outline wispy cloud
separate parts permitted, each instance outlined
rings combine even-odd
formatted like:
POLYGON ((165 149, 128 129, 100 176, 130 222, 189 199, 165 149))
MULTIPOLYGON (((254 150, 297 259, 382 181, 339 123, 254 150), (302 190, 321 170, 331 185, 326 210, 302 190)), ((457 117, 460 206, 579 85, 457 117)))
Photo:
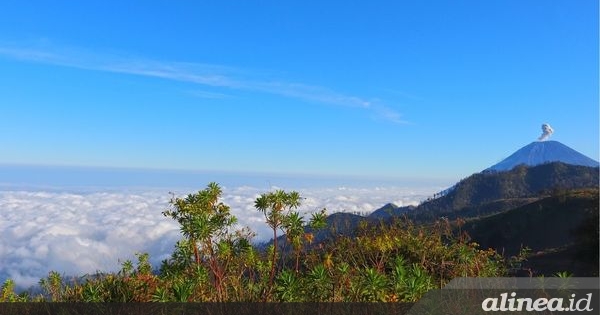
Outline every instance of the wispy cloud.
MULTIPOLYGON (((67 47, 58 47, 50 45, 17 45, 0 43, 0 56, 11 59, 97 71, 136 75, 192 83, 208 87, 217 87, 238 90, 254 91, 323 104, 357 108, 370 112, 376 117, 393 123, 402 124, 406 123, 399 112, 379 100, 367 98, 336 91, 326 87, 269 78, 254 74, 248 74, 240 69, 218 65, 153 60, 136 56, 128 56, 123 54, 99 53, 67 47)), ((204 91, 200 97, 217 97, 225 94, 204 91)))

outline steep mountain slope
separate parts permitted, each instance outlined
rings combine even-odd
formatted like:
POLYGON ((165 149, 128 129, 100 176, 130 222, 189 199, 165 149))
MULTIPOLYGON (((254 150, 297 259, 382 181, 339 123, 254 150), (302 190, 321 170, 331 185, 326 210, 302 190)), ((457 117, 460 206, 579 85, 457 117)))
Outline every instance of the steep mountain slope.
POLYGON ((526 265, 536 273, 550 275, 559 271, 569 271, 578 276, 588 276, 597 275, 598 269, 598 224, 599 202, 598 189, 556 192, 550 196, 517 208, 487 217, 470 220, 460 228, 469 234, 473 240, 483 248, 492 248, 508 257, 517 254, 523 246, 530 248, 534 254, 526 265))
POLYGON ((557 141, 536 141, 525 146, 514 153, 502 161, 485 170, 486 171, 508 171, 519 165, 523 164, 529 166, 534 166, 552 162, 560 162, 568 164, 595 167, 599 167, 599 162, 592 159, 561 143, 557 141))
POLYGON ((576 242, 578 236, 575 232, 586 220, 590 220, 598 211, 598 190, 560 192, 532 203, 504 212, 479 219, 475 219, 466 223, 463 228, 475 241, 485 248, 491 247, 508 255, 514 255, 518 253, 521 246, 526 246, 535 251, 565 246, 576 242))
MULTIPOLYGON (((348 213, 334 213, 327 217, 327 228, 316 232, 306 227, 306 232, 314 233, 316 243, 336 235, 352 235, 362 220, 369 224, 378 224, 382 221, 386 222, 405 215, 419 223, 433 222, 443 216, 451 219, 480 217, 498 213, 524 206, 537 201, 559 191, 587 188, 597 188, 599 180, 599 168, 570 165, 557 162, 532 167, 520 166, 508 172, 487 172, 475 174, 459 182, 443 196, 423 203, 418 206, 399 207, 390 203, 376 210, 366 217, 348 213)), ((285 244, 284 236, 281 236, 280 244, 285 244)))
POLYGON ((434 220, 441 216, 446 216, 450 217, 457 216, 467 217, 481 215, 508 210, 532 202, 537 198, 546 196, 550 191, 559 189, 566 190, 594 187, 598 187, 599 177, 599 168, 573 165, 557 162, 530 167, 522 165, 505 172, 485 172, 474 174, 456 184, 452 190, 442 197, 425 202, 411 212, 418 220, 434 220))

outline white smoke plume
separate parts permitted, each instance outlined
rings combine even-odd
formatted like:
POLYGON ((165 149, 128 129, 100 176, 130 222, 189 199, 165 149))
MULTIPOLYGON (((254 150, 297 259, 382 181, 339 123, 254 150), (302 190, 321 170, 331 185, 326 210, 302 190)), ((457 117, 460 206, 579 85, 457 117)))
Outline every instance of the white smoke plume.
POLYGON ((537 139, 540 141, 544 141, 548 139, 554 132, 553 128, 549 125, 550 124, 545 123, 543 124, 542 125, 542 135, 537 139))

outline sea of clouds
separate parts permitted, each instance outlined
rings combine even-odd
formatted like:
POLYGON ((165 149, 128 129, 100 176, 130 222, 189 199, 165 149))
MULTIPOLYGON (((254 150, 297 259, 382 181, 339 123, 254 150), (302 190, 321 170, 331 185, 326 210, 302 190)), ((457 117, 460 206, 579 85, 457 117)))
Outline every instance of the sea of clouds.
MULTIPOLYGON (((153 265, 159 265, 161 261, 169 257, 175 243, 181 236, 176 222, 160 214, 168 208, 171 197, 169 190, 153 188, 143 189, 108 189, 104 188, 76 190, 46 189, 42 188, 28 189, 0 187, 0 275, 1 283, 9 278, 14 280, 21 289, 34 286, 52 270, 66 276, 79 276, 100 271, 117 271, 125 259, 135 260, 135 252, 149 252, 153 265)), ((400 206, 415 205, 441 188, 439 187, 416 188, 400 187, 368 187, 364 188, 336 186, 329 188, 296 189, 304 199, 299 211, 303 213, 311 213, 327 207, 327 213, 342 212, 368 213, 390 202, 400 206)), ((254 201, 266 189, 249 186, 224 186, 222 201, 231 206, 232 212, 238 219, 239 227, 248 227, 256 233, 255 242, 269 241, 270 232, 263 215, 254 208, 254 201)), ((195 191, 186 189, 172 191, 177 196, 182 197, 195 191)))

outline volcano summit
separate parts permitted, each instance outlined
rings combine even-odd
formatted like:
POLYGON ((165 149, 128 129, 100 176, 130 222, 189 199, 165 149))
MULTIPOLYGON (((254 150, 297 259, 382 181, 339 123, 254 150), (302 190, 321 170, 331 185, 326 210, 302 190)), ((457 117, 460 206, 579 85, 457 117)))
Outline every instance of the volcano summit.
POLYGON ((562 162, 568 164, 595 167, 599 167, 599 162, 590 158, 567 146, 557 141, 537 141, 529 144, 518 150, 505 159, 484 171, 506 171, 510 170, 516 166, 524 164, 528 166, 533 166, 553 162, 562 162))

